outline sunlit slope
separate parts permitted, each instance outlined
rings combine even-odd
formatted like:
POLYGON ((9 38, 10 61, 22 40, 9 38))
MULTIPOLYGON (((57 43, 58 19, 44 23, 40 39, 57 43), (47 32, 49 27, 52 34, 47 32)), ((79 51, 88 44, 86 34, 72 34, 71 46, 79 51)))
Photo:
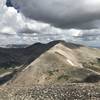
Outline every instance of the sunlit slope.
POLYGON ((60 42, 56 44, 48 50, 45 52, 34 61, 32 62, 20 72, 18 73, 14 79, 10 81, 12 84, 17 85, 22 85, 26 86, 36 84, 56 84, 67 83, 92 82, 99 82, 100 78, 99 73, 100 75, 100 50, 98 49, 89 48, 81 45, 78 45, 70 43, 65 43, 64 41, 60 41, 60 42))

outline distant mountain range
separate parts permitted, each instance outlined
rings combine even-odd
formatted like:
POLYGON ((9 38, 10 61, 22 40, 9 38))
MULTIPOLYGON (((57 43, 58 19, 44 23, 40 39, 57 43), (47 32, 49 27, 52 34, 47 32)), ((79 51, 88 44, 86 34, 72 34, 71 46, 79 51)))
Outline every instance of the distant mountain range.
MULTIPOLYGON (((25 48, 31 45, 32 44, 8 44, 6 45, 5 43, 4 45, 0 45, 1 48, 25 48)), ((93 45, 89 46, 89 47, 94 48, 100 48, 100 46, 91 46, 93 45)), ((83 45, 85 44, 80 44, 83 45)), ((87 46, 86 44, 85 46, 87 46)), ((52 41, 51 40, 51 42, 52 42, 52 41)), ((75 42, 75 44, 76 44, 76 43, 75 42)))
POLYGON ((9 44, 5 45, 0 45, 1 48, 25 48, 29 46, 29 44, 9 44))
POLYGON ((9 44, 4 47, 8 48, 25 48, 29 46, 29 44, 9 44))

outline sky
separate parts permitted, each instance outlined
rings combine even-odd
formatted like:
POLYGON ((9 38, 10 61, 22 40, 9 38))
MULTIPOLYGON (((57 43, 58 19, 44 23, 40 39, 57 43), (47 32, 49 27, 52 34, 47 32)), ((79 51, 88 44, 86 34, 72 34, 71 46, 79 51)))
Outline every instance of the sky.
POLYGON ((6 0, 0 0, 0 45, 15 44, 32 44, 36 42, 41 42, 46 43, 53 40, 64 40, 68 42, 72 42, 84 44, 91 46, 93 46, 100 47, 100 0, 6 0))

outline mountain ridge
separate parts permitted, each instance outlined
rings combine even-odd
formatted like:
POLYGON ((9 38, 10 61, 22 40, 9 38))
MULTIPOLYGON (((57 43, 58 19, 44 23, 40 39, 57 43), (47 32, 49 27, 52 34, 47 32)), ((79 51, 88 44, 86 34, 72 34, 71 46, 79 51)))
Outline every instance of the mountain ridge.
MULTIPOLYGON (((93 82, 98 82, 100 73, 99 75, 100 70, 99 68, 100 60, 99 62, 100 56, 100 51, 99 49, 91 48, 85 46, 72 43, 67 43, 64 41, 59 40, 57 41, 53 41, 49 43, 45 44, 43 44, 39 42, 25 48, 9 48, 3 49, 5 48, 0 48, 0 55, 1 53, 0 60, 0 65, 4 65, 0 67, 3 68, 5 63, 5 68, 9 67, 8 68, 8 69, 13 67, 14 73, 15 73, 14 78, 11 77, 11 83, 15 84, 17 80, 17 83, 24 84, 19 82, 23 81, 27 86, 27 80, 30 76, 30 84, 28 85, 37 84, 43 84, 60 83, 60 84, 63 82, 82 82, 87 81, 88 77, 89 77, 93 76, 98 78, 93 82), (27 74, 30 73, 29 75, 27 74), (18 78, 19 77, 21 78, 18 78), (24 77, 26 78, 23 78, 24 77)), ((12 71, 11 75, 12 75, 13 71, 12 71)), ((92 80, 89 81, 92 82, 92 80)), ((7 83, 9 83, 8 81, 7 83)), ((2 81, 2 78, 1 79, 2 81)))
MULTIPOLYGON (((99 99, 100 97, 99 95, 100 91, 100 49, 92 48, 76 44, 71 43, 67 43, 63 41, 54 41, 47 44, 45 44, 37 43, 26 48, 22 49, 17 49, 9 50, 11 49, 0 50, 1 54, 0 58, 5 58, 10 60, 8 61, 13 60, 9 57, 14 57, 21 63, 19 66, 15 65, 14 71, 6 73, 0 75, 0 99, 5 100, 12 100, 10 99, 17 100, 23 100, 23 98, 28 99, 26 100, 34 99, 38 99, 40 100, 42 98, 43 100, 52 99, 62 100, 67 98, 72 100, 76 98, 80 100, 85 99, 91 99, 91 98, 95 99, 99 99)), ((11 67, 12 66, 8 67, 11 68, 11 67)))
POLYGON ((11 80, 9 84, 20 85, 24 85, 25 86, 29 85, 30 86, 34 84, 58 84, 67 83, 65 82, 71 83, 75 82, 75 83, 94 82, 99 82, 100 78, 100 71, 99 66, 100 62, 99 59, 100 55, 100 51, 99 49, 89 48, 84 46, 71 43, 67 43, 63 41, 53 41, 55 42, 51 42, 46 45, 44 44, 45 45, 39 43, 35 44, 34 49, 32 50, 32 48, 33 46, 28 47, 27 50, 31 51, 33 51, 35 48, 36 50, 34 53, 36 57, 36 59, 32 59, 34 58, 34 55, 31 55, 28 60, 30 62, 26 62, 25 64, 26 65, 22 67, 21 71, 17 73, 17 74, 13 80, 11 80), (42 47, 42 50, 39 49, 42 47), (39 55, 36 54, 40 53, 39 54, 39 55), (39 50, 41 51, 38 51, 39 50), (91 78, 92 77, 94 78, 91 78))

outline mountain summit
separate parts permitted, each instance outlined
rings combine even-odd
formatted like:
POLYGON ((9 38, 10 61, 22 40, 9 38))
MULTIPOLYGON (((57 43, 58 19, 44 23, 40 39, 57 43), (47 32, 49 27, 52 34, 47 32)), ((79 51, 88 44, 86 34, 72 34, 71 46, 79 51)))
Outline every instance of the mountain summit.
POLYGON ((25 86, 31 86, 35 84, 42 84, 40 85, 49 84, 54 84, 73 83, 95 83, 100 81, 100 50, 98 49, 86 47, 84 46, 71 43, 67 43, 63 41, 54 41, 47 44, 45 44, 37 43, 26 48, 25 49, 26 54, 29 55, 27 60, 23 60, 26 61, 23 66, 24 67, 21 67, 20 71, 18 71, 16 75, 14 75, 13 79, 11 79, 8 83, 12 85, 25 86))

